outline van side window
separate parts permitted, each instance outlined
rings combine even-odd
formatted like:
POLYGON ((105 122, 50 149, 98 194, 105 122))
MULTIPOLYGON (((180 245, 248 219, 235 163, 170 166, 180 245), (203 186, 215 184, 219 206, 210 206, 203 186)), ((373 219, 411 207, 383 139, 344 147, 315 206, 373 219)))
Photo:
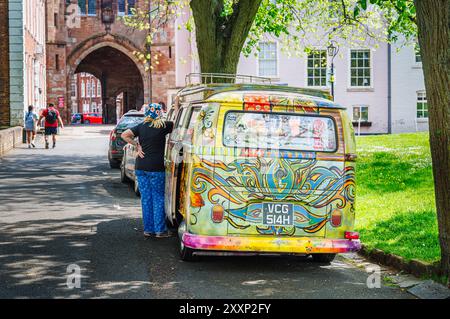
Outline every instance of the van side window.
POLYGON ((179 109, 177 113, 175 122, 174 123, 174 128, 178 128, 181 121, 182 114, 183 114, 185 110, 186 109, 183 108, 179 109))
POLYGON ((201 108, 200 106, 196 107, 198 106, 191 108, 189 119, 185 124, 185 128, 187 128, 189 129, 194 127, 194 125, 199 113, 200 113, 201 108))
POLYGON ((167 120, 172 121, 172 116, 174 112, 174 111, 173 107, 172 110, 171 108, 167 115, 167 120))
POLYGON ((187 122, 186 120, 185 129, 186 127, 186 132, 184 136, 183 141, 189 142, 187 141, 192 141, 192 137, 196 121, 201 110, 201 109, 200 105, 199 107, 193 107, 190 112, 190 116, 189 117, 187 122))

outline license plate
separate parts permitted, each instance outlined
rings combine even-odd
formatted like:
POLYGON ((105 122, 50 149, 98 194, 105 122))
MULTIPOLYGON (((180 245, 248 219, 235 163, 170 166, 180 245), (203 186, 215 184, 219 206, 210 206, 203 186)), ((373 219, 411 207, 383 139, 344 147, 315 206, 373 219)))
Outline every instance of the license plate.
POLYGON ((263 224, 271 226, 293 226, 293 204, 279 203, 263 203, 263 224))

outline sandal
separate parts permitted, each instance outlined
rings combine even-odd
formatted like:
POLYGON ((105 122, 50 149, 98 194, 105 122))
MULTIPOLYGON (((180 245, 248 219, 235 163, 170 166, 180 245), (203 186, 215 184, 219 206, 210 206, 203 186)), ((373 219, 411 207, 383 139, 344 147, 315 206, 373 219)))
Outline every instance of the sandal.
POLYGON ((155 236, 157 238, 166 238, 173 237, 174 233, 173 233, 170 231, 166 231, 161 233, 156 233, 155 236))
POLYGON ((145 232, 143 233, 145 238, 151 238, 156 236, 154 235, 156 234, 152 233, 145 232))

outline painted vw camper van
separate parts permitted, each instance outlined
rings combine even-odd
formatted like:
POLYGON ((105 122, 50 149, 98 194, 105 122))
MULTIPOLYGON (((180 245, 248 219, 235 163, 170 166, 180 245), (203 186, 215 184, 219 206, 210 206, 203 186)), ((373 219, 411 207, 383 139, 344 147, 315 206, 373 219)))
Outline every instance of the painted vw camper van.
POLYGON ((330 262, 337 253, 360 250, 359 236, 353 229, 355 214, 355 144, 353 126, 344 108, 332 102, 328 93, 322 91, 265 84, 216 84, 189 85, 177 93, 175 104, 168 118, 175 122, 175 129, 169 138, 166 151, 166 213, 170 221, 178 226, 181 256, 182 260, 192 260, 197 254, 222 253, 271 253, 311 255, 315 261, 330 262))

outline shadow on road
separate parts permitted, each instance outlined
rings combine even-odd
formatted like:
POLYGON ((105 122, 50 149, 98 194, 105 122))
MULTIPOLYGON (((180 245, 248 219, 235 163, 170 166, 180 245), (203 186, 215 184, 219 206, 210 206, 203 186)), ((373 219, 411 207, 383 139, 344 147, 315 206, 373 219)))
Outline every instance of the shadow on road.
POLYGON ((339 260, 330 265, 316 264, 309 259, 292 256, 211 257, 202 256, 198 262, 181 262, 178 257, 178 242, 176 238, 160 239, 143 239, 140 219, 92 214, 57 221, 53 219, 32 221, 0 225, 0 280, 3 286, 0 290, 0 297, 31 298, 207 298, 372 298, 405 298, 398 289, 383 286, 381 289, 368 289, 366 285, 367 274, 339 260), (67 289, 67 267, 70 263, 81 266, 81 289, 67 289))

